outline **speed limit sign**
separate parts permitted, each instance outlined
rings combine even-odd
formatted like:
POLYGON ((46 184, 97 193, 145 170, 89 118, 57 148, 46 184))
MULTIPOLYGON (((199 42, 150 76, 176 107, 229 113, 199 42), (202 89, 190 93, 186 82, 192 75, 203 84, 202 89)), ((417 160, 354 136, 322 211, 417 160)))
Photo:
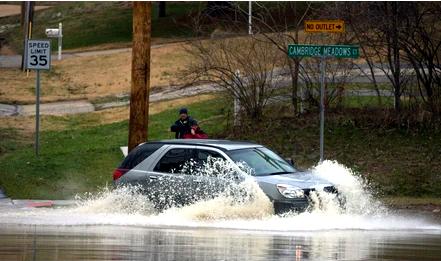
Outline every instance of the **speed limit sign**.
POLYGON ((39 113, 40 109, 40 70, 50 70, 51 58, 51 45, 49 40, 27 40, 25 48, 26 65, 26 69, 32 69, 36 70, 36 86, 35 90, 36 96, 36 124, 35 147, 35 151, 37 158, 39 154, 39 139, 40 117, 39 113))
POLYGON ((27 69, 44 70, 49 70, 51 61, 51 45, 49 40, 27 40, 27 54, 26 67, 27 69))

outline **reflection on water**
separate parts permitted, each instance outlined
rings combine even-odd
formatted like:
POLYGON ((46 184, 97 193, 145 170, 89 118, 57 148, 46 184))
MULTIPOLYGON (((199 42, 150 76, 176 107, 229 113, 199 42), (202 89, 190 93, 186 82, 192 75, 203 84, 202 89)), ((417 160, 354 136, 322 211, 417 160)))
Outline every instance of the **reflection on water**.
POLYGON ((168 229, 132 227, 86 226, 62 226, 23 226, 9 225, 0 227, 0 260, 42 260, 46 261, 57 260, 326 260, 363 260, 378 259, 409 260, 438 260, 441 256, 441 235, 439 231, 343 231, 272 233, 217 229, 168 229))

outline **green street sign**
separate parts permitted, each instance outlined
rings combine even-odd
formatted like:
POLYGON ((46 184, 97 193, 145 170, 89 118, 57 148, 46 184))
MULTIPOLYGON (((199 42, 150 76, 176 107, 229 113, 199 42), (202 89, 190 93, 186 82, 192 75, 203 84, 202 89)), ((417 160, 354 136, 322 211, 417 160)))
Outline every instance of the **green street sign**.
POLYGON ((347 58, 359 58, 359 46, 343 45, 303 45, 289 44, 288 47, 288 53, 289 57, 320 57, 324 56, 324 57, 347 58))

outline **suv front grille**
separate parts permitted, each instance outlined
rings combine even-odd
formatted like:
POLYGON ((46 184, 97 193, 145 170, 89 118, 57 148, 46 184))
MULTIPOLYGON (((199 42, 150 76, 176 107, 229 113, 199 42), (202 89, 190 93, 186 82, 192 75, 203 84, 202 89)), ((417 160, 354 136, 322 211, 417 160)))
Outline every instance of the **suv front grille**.
MULTIPOLYGON (((323 190, 324 191, 328 193, 338 193, 337 189, 333 186, 326 186, 328 187, 324 187, 323 190)), ((316 189, 312 188, 310 189, 303 189, 304 193, 305 196, 308 197, 309 197, 309 196, 312 191, 316 191, 316 189)))

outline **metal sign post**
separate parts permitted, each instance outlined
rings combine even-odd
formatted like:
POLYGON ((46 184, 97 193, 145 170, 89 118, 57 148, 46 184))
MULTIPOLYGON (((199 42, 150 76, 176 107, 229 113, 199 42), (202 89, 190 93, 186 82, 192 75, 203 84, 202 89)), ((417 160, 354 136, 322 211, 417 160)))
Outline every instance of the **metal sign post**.
POLYGON ((61 60, 62 56, 62 35, 63 37, 62 32, 62 24, 60 21, 59 25, 59 29, 58 44, 58 60, 61 60))
POLYGON ((47 37, 52 38, 57 38, 58 44, 58 60, 61 60, 62 58, 62 36, 63 38, 62 29, 62 23, 59 23, 59 27, 57 28, 47 28, 45 31, 47 37))
POLYGON ((252 29, 252 1, 249 1, 248 19, 248 34, 251 35, 253 34, 252 29))
POLYGON ((35 132, 36 130, 35 137, 35 153, 38 158, 39 154, 39 139, 40 119, 40 115, 39 111, 40 107, 40 71, 38 68, 36 71, 36 91, 35 89, 36 97, 36 125, 35 132))
POLYGON ((320 101, 320 162, 324 161, 324 114, 325 110, 324 106, 325 88, 325 77, 326 69, 325 71, 326 61, 326 57, 341 58, 359 58, 359 47, 350 45, 288 45, 288 57, 315 57, 320 58, 320 101))
POLYGON ((26 46, 26 69, 32 69, 36 70, 36 92, 36 124, 35 147, 35 153, 38 158, 39 155, 39 140, 40 118, 40 70, 50 70, 51 58, 51 45, 49 40, 28 40, 26 46))
POLYGON ((320 61, 320 66, 321 80, 320 78, 321 86, 321 90, 320 95, 321 93, 320 102, 320 162, 322 162, 324 158, 324 114, 325 108, 324 104, 325 88, 325 69, 326 57, 322 54, 320 61))

